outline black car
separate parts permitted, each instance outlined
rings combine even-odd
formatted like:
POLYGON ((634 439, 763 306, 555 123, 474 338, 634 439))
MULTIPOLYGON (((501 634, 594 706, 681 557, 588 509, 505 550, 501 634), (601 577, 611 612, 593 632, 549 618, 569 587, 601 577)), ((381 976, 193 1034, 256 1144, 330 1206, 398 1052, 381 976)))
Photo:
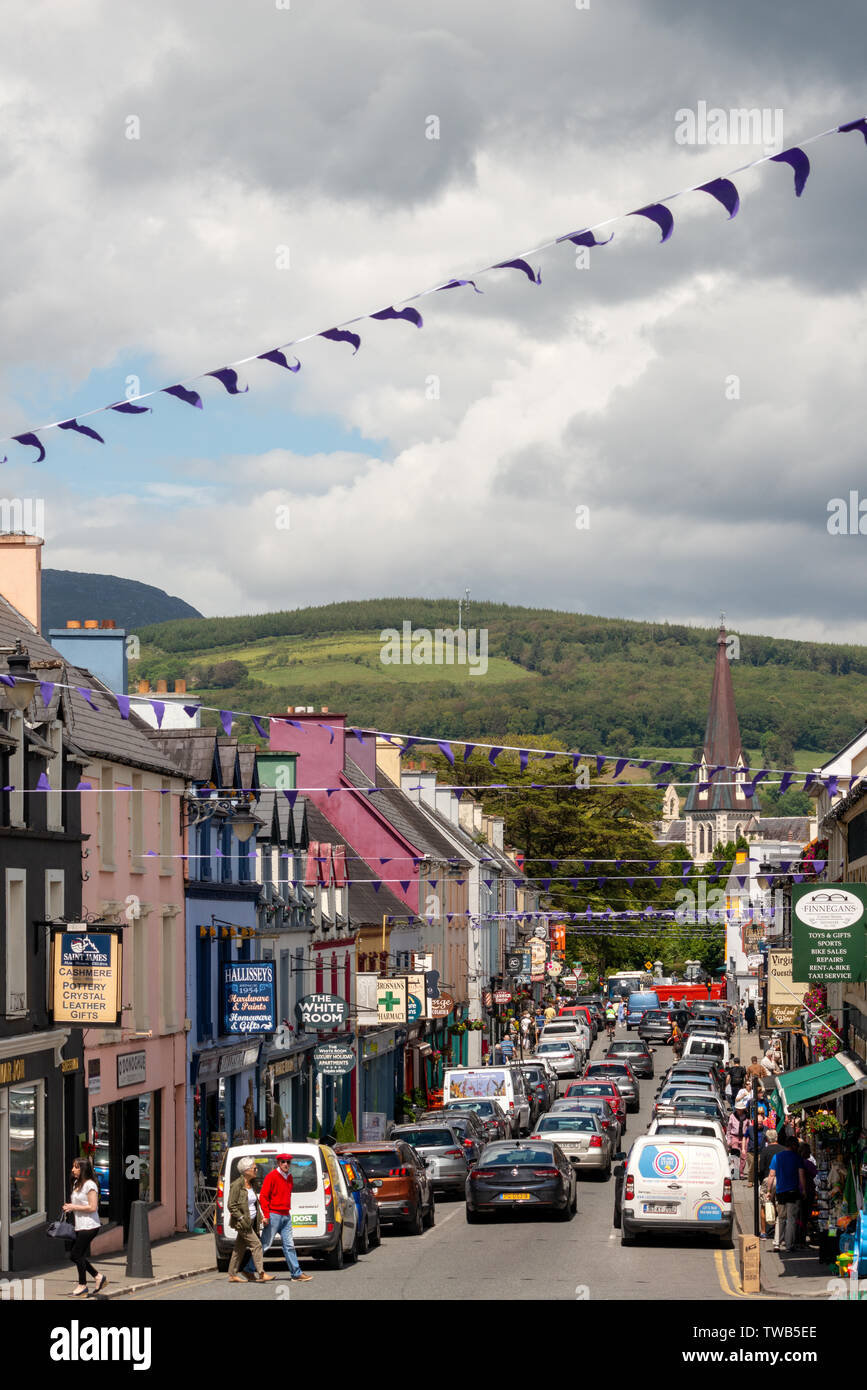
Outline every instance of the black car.
POLYGON ((476 1168, 472 1170, 466 1181, 466 1217, 468 1225, 479 1223, 483 1213, 520 1209, 555 1210, 563 1221, 570 1221, 577 1209, 577 1183, 572 1163, 557 1144, 537 1140, 487 1145, 476 1168))
MULTIPOLYGON (((449 1127, 461 1141, 468 1161, 471 1165, 475 1164, 484 1148, 489 1141, 485 1128, 477 1115, 471 1111, 455 1112, 450 1109, 447 1119, 449 1127)), ((418 1123, 443 1122, 444 1111, 440 1109, 424 1112, 418 1119, 418 1123)))
POLYGON ((631 1067, 636 1077, 640 1079, 654 1078, 654 1064, 652 1050, 649 1046, 640 1041, 625 1040, 615 1041, 608 1047, 604 1055, 607 1060, 625 1059, 631 1067))

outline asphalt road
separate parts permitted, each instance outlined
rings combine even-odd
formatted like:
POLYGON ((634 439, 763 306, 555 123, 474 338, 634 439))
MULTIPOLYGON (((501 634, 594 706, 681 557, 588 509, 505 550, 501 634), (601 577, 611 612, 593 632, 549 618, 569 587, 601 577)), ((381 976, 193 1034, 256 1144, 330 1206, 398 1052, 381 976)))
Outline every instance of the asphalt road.
MULTIPOLYGON (((315 1276, 311 1283, 290 1285, 282 1258, 269 1260, 265 1268, 278 1276, 274 1283, 233 1285, 216 1272, 129 1297, 128 1302, 223 1300, 241 1301, 404 1300, 554 1299, 559 1300, 717 1300, 746 1298, 737 1288, 735 1251, 720 1251, 708 1238, 645 1239, 635 1247, 621 1248, 619 1233, 612 1228, 613 1182, 586 1176, 579 1179, 577 1216, 567 1224, 547 1215, 514 1212, 480 1226, 467 1226, 463 1201, 438 1198, 435 1227, 419 1237, 386 1233, 381 1247, 339 1272, 326 1270, 314 1260, 302 1260, 302 1267, 315 1276)), ((646 1130, 658 1079, 641 1081, 641 1110, 629 1116, 625 1146, 646 1130)), ((655 1058, 657 1076, 671 1060, 670 1048, 658 1047, 655 1058)), ((608 1040, 602 1038, 593 1047, 593 1057, 602 1056, 608 1040)))

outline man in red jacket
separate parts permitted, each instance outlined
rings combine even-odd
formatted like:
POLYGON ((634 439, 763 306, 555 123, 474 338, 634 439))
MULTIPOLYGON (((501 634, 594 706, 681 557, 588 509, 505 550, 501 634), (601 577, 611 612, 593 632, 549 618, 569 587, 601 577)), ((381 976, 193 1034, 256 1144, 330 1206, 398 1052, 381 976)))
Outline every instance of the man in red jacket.
POLYGON ((259 1194, 259 1201, 266 1224, 262 1237, 262 1251, 267 1251, 273 1237, 279 1234, 292 1281, 309 1281, 314 1276, 302 1272, 295 1249, 292 1234, 291 1203, 293 1180, 290 1172, 291 1154, 278 1154, 276 1161, 276 1166, 265 1179, 259 1194))

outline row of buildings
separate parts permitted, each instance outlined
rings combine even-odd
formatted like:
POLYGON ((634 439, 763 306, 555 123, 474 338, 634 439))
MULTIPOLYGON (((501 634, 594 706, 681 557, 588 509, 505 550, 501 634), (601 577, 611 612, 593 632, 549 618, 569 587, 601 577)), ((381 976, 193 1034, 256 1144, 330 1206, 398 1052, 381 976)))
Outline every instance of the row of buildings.
POLYGON ((91 1152, 101 1184, 102 1251, 123 1245, 134 1200, 146 1201, 153 1240, 198 1225, 201 1194, 213 1182, 223 1146, 242 1135, 302 1140, 352 1118, 357 1133, 381 1131, 406 1093, 436 1091, 445 1064, 481 1061, 493 984, 536 901, 524 885, 500 819, 486 816, 477 802, 439 786, 434 773, 400 766, 399 750, 373 733, 346 729, 344 716, 305 708, 261 722, 262 747, 199 725, 199 711, 184 691, 126 698, 125 633, 95 622, 40 636, 40 540, 6 535, 0 538, 0 845, 5 903, 0 979, 0 1270, 33 1267, 57 1253, 44 1231, 65 1199, 71 1161, 91 1152), (83 961, 106 944, 120 956, 115 1015, 94 1026, 85 999, 79 1023, 61 1015, 58 965, 69 942, 83 961), (376 979, 424 973, 441 998, 388 1025, 377 1022, 376 979), (300 1022, 298 1003, 312 994, 333 995, 346 1002, 346 1022, 326 1034, 300 1022), (266 976, 270 983, 271 1027, 245 1018, 230 981, 266 976), (329 1077, 313 1064, 314 1049, 324 1038, 347 1041, 357 1053, 353 1070, 329 1077))

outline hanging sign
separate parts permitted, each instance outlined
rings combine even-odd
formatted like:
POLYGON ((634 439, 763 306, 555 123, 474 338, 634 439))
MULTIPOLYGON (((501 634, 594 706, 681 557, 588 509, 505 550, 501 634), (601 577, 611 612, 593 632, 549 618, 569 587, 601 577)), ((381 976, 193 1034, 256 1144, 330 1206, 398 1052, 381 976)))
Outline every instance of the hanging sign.
POLYGON ((454 1006, 454 999, 449 994, 442 992, 438 998, 429 1001, 430 1011, 430 1017, 433 1019, 439 1019, 446 1018, 452 1010, 454 1006))
POLYGON ((407 989, 407 1022, 411 1023, 425 1017, 426 994, 425 987, 425 975, 421 974, 411 974, 406 977, 407 989))
POLYGON ((296 1017, 305 1029, 322 1030, 342 1027, 348 1016, 348 1002, 341 997, 331 994, 320 993, 306 996, 296 1003, 295 1008, 296 1017))
POLYGON ((772 1029, 789 1029, 798 1026, 802 1009, 802 1000, 809 986, 805 983, 794 983, 792 976, 792 952, 789 948, 768 951, 767 986, 767 1026, 772 1029))
POLYGON ((405 1023, 407 1019, 407 998, 406 977, 377 978, 377 1022, 382 1023, 405 1023))
POLYGON ((507 1003, 511 1001, 512 997, 511 991, 505 990, 499 990, 494 992, 493 998, 495 1003, 499 1005, 507 1003))
POLYGON ((262 961, 236 961, 223 966, 223 1032, 227 1034, 240 1034, 258 1032, 273 1032, 276 1026, 274 963, 262 961))
POLYGON ((351 1046, 341 1043, 332 1042, 319 1045, 314 1049, 313 1056, 314 1067, 323 1075, 343 1075, 352 1071, 356 1064, 356 1056, 351 1046))
POLYGON ((522 972, 523 968, 523 953, 514 952, 506 956, 506 969, 508 974, 517 974, 522 972))
POLYGON ((82 1027, 118 1027, 121 1020, 122 941, 118 933, 90 929, 83 923, 51 931, 51 976, 49 994, 49 1007, 53 1022, 73 1024, 82 1027))
POLYGON ((799 979, 811 982, 867 981, 867 885, 860 883, 829 883, 820 888, 798 883, 792 886, 792 919, 793 971, 799 979))

